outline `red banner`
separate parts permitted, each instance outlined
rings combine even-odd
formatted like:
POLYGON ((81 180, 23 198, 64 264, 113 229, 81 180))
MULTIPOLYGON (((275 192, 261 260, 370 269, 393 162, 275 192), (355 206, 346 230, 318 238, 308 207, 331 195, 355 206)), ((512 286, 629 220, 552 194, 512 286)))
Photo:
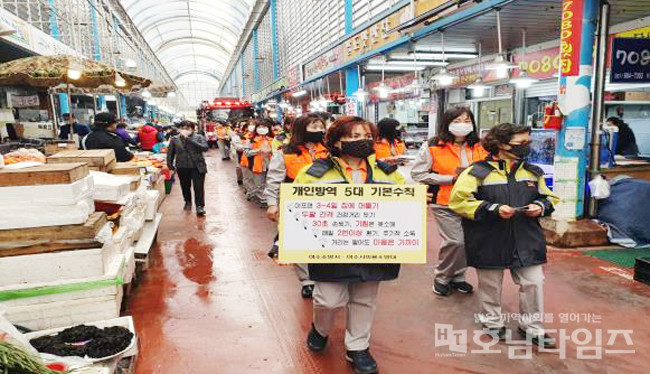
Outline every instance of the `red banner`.
POLYGON ((581 49, 580 51, 584 5, 584 0, 563 0, 562 7, 561 40, 560 50, 561 62, 561 74, 564 76, 575 76, 579 75, 581 49))

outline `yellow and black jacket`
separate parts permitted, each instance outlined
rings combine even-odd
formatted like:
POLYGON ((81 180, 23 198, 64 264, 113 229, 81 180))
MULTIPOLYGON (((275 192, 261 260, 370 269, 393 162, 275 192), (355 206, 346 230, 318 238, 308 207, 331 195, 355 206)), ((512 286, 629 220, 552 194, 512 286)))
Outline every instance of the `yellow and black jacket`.
POLYGON ((518 268, 546 263, 546 243, 542 229, 537 218, 531 218, 518 211, 511 219, 505 220, 499 217, 499 209, 502 204, 516 208, 536 204, 542 207, 542 216, 549 216, 553 211, 553 207, 560 199, 550 191, 546 185, 542 169, 529 163, 487 159, 474 164, 462 173, 452 189, 449 208, 462 216, 468 265, 476 268, 493 269, 518 268))
MULTIPOLYGON (((348 282, 381 281, 392 280, 398 277, 400 264, 309 264, 309 274, 311 280, 325 282, 348 282)), ((345 184, 352 183, 345 174, 337 156, 315 160, 313 164, 307 166, 300 171, 294 182, 300 184, 345 184)), ((377 160, 372 154, 367 160, 367 171, 366 184, 405 184, 406 180, 397 170, 396 166, 377 160)))

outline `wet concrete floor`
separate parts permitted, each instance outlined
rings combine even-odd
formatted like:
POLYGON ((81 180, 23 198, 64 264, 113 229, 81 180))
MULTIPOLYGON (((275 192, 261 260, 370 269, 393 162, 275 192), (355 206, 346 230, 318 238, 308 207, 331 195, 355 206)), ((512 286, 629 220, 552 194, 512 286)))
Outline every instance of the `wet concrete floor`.
MULTIPOLYGON (((232 163, 220 161, 215 150, 208 153, 209 171, 206 182, 207 217, 198 219, 194 213, 185 212, 178 182, 161 207, 164 216, 156 245, 152 250, 150 266, 131 296, 125 313, 134 317, 140 340, 140 351, 137 374, 162 373, 320 373, 324 374, 353 373, 344 359, 344 310, 340 312, 327 349, 322 354, 313 354, 306 348, 305 339, 311 323, 311 301, 300 298, 300 286, 291 267, 277 265, 266 256, 276 229, 260 208, 246 201, 236 182, 232 163)), ((551 251, 546 267, 545 302, 549 329, 565 330, 566 346, 558 352, 540 352, 534 347, 528 356, 523 344, 499 344, 488 348, 496 353, 477 353, 483 348, 474 340, 474 331, 479 329, 473 318, 478 305, 476 295, 454 294, 446 299, 431 293, 433 269, 436 263, 439 238, 434 222, 430 219, 428 264, 403 266, 398 280, 381 284, 371 346, 382 373, 622 373, 647 373, 650 348, 650 287, 629 279, 630 272, 576 251, 551 251), (434 333, 449 324, 456 332, 467 332, 467 344, 461 344, 452 351, 443 337, 454 335, 434 333), (632 330, 630 346, 622 333, 612 338, 613 330, 632 330), (603 358, 578 358, 578 355, 597 356, 600 346, 603 358), (615 353, 610 350, 634 350, 634 353, 615 353)), ((510 277, 506 275, 503 296, 505 312, 518 312, 517 291, 510 277)), ((476 273, 470 268, 467 279, 476 286, 476 273)), ((516 321, 511 321, 508 326, 516 329, 516 321)), ((479 343, 486 344, 490 341, 480 337, 479 343)))

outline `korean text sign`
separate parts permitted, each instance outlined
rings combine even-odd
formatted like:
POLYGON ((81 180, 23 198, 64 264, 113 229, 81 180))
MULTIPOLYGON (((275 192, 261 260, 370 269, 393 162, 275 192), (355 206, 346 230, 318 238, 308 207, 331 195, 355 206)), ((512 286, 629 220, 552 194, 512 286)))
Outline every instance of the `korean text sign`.
POLYGON ((638 39, 616 38, 613 43, 611 74, 610 82, 614 83, 645 83, 650 82, 650 39, 638 39))
POLYGON ((361 185, 339 184, 326 185, 316 184, 283 184, 281 188, 280 202, 280 223, 279 262, 284 263, 426 263, 426 234, 427 230, 426 185, 402 185, 398 186, 374 184, 361 185))
POLYGON ((582 28, 584 9, 584 0, 564 0, 562 4, 561 42, 560 49, 561 72, 562 76, 579 76, 581 49, 582 28))

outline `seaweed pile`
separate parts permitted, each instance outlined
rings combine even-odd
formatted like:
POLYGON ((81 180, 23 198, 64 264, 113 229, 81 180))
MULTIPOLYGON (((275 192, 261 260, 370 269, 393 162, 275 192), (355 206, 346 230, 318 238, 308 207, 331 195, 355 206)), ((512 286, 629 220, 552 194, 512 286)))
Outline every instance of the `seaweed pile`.
POLYGON ((74 356, 96 358, 101 358, 110 356, 122 351, 130 345, 133 338, 133 333, 125 328, 117 326, 101 329, 94 326, 79 325, 74 327, 63 330, 56 335, 39 337, 31 340, 30 342, 34 348, 40 352, 61 356, 74 356))

